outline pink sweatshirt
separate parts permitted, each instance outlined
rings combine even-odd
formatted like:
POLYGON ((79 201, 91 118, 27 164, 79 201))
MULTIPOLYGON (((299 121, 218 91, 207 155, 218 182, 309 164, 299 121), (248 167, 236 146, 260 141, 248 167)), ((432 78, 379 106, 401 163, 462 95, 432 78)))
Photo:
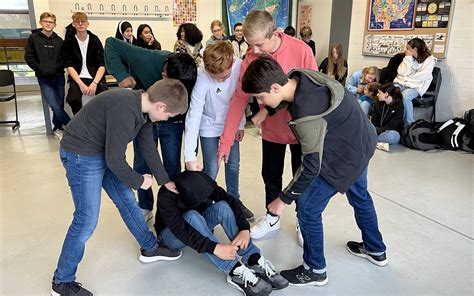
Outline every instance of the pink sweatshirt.
MULTIPOLYGON (((220 138, 219 152, 228 154, 233 143, 241 119, 249 99, 249 95, 242 91, 241 82, 242 84, 242 77, 250 63, 259 57, 255 54, 251 48, 247 53, 241 65, 239 78, 236 90, 231 100, 227 116, 223 133, 220 138)), ((294 68, 303 68, 317 70, 317 63, 310 47, 300 40, 289 36, 281 32, 278 35, 282 41, 279 47, 271 56, 279 63, 283 70, 287 73, 294 68)), ((266 141, 283 144, 296 144, 297 140, 287 124, 291 119, 289 112, 284 109, 271 116, 268 116, 262 124, 262 138, 266 141)))

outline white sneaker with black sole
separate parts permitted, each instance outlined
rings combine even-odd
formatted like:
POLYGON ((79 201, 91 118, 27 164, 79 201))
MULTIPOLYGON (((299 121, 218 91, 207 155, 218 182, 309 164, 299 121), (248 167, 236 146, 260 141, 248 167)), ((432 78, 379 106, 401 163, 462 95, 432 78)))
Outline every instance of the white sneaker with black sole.
POLYGON ((278 216, 273 216, 269 214, 267 214, 264 216, 259 218, 254 226, 252 226, 250 231, 250 235, 252 239, 260 239, 262 238, 271 232, 276 231, 280 229, 280 217, 278 216))

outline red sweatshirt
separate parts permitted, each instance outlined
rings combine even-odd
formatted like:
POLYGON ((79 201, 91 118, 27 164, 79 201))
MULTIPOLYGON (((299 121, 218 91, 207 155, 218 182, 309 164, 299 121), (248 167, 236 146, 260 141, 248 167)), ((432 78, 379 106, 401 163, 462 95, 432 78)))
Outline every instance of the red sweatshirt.
MULTIPOLYGON (((241 65, 239 78, 237 87, 230 104, 223 133, 220 138, 219 152, 228 154, 233 143, 241 119, 249 99, 249 94, 242 91, 242 77, 250 63, 259 57, 255 54, 252 48, 247 53, 241 65)), ((281 38, 281 43, 279 47, 271 56, 279 63, 283 70, 287 73, 294 68, 303 68, 317 70, 317 63, 310 47, 300 40, 289 36, 283 33, 278 33, 279 38, 281 38)), ((262 138, 266 141, 283 144, 296 144, 297 140, 287 124, 292 119, 286 108, 282 109, 272 116, 268 116, 262 124, 262 138)))

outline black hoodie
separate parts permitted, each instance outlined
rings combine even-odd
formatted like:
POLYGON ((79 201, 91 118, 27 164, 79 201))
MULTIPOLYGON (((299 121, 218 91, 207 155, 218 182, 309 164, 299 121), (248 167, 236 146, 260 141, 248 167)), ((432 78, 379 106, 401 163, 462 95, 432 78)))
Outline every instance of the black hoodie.
POLYGON ((217 243, 202 235, 183 219, 183 214, 190 210, 194 210, 198 212, 202 212, 213 202, 224 201, 228 203, 234 214, 239 231, 251 229, 237 200, 227 194, 225 190, 217 185, 215 181, 213 180, 203 172, 189 171, 184 171, 179 174, 175 181, 177 189, 180 194, 176 194, 168 190, 165 186, 161 186, 158 195, 157 211, 154 225, 157 236, 167 227, 183 243, 201 253, 206 253, 213 254, 215 247, 217 243))
POLYGON ((62 55, 63 39, 54 32, 48 37, 42 33, 42 29, 34 29, 28 40, 25 52, 25 60, 30 68, 35 71, 35 77, 46 78, 64 74, 64 63, 62 55))

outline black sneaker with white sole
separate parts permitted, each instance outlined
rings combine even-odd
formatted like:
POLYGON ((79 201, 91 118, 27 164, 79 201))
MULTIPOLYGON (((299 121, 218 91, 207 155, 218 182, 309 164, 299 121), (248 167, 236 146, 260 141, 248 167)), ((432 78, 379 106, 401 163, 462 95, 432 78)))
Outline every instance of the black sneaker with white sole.
POLYGON ((254 215, 252 211, 246 207, 240 199, 237 199, 239 204, 240 205, 243 212, 244 216, 245 217, 247 221, 252 222, 254 221, 254 215))
POLYGON ((75 282, 70 282, 66 283, 56 284, 53 281, 52 286, 51 296, 92 296, 93 294, 89 291, 87 289, 83 288, 81 283, 75 282))
POLYGON ((273 290, 278 290, 286 288, 289 284, 288 280, 279 274, 276 270, 272 263, 268 260, 261 256, 257 264, 248 267, 253 270, 257 276, 272 285, 273 290))
POLYGON ((378 266, 383 266, 387 265, 388 261, 387 257, 386 256, 386 252, 380 255, 375 255, 368 253, 364 246, 362 242, 358 242, 350 241, 347 244, 347 250, 352 254, 359 257, 368 259, 370 262, 378 266))
POLYGON ((250 269, 244 265, 240 265, 240 266, 234 269, 227 277, 227 283, 234 288, 242 292, 243 295, 250 296, 266 296, 270 294, 272 290, 272 285, 260 278, 255 275, 254 271, 250 269))
POLYGON ((328 283, 328 278, 326 272, 319 274, 306 269, 302 264, 296 268, 289 270, 284 270, 279 273, 288 280, 291 286, 322 286, 328 283))
POLYGON ((157 261, 171 261, 176 260, 180 258, 182 254, 183 253, 179 250, 172 249, 163 244, 159 243, 158 243, 154 250, 148 251, 141 249, 141 255, 139 256, 139 260, 144 263, 149 263, 157 261))

